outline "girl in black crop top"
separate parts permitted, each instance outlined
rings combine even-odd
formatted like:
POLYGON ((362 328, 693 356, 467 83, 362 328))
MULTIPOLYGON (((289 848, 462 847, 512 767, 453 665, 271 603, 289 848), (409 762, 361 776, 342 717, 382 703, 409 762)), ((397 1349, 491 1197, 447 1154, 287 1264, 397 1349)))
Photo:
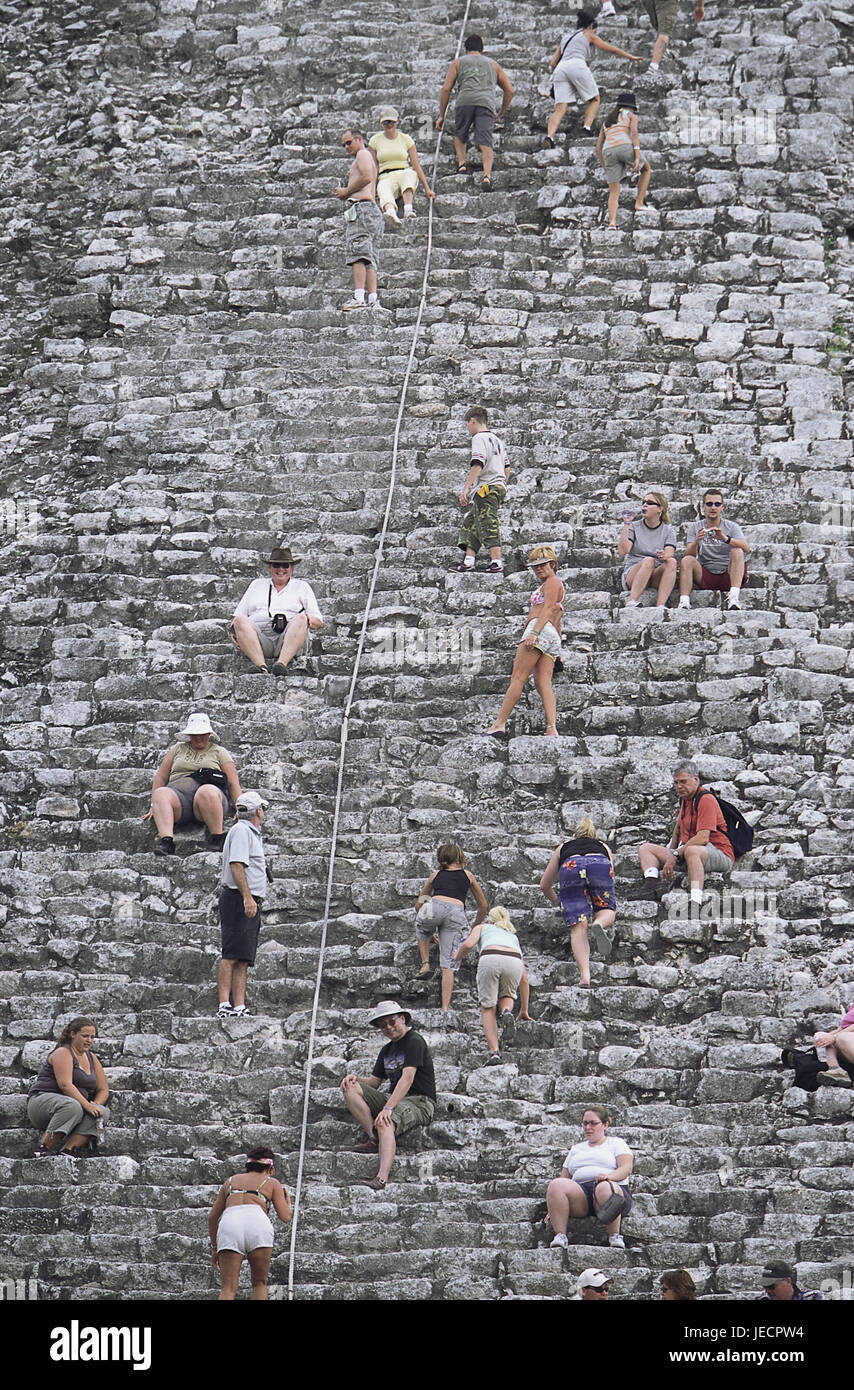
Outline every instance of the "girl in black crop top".
MULTIPOLYGON (((459 903, 464 906, 469 890, 473 892, 477 905, 477 924, 483 920, 488 910, 488 902, 480 886, 472 873, 465 868, 466 856, 460 845, 453 843, 440 846, 437 853, 438 867, 424 883, 415 905, 417 913, 430 897, 438 901, 459 903)), ((418 973, 418 978, 427 977, 431 972, 429 957, 429 942, 423 942, 421 969, 418 973)))

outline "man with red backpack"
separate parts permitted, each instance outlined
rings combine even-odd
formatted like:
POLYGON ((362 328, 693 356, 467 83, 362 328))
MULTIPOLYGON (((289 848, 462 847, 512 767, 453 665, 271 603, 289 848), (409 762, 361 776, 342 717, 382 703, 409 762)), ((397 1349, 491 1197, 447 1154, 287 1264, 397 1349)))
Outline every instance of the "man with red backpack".
POLYGON ((639 848, 639 859, 649 897, 659 897, 659 879, 671 884, 679 859, 683 861, 689 882, 691 903, 701 903, 705 872, 730 873, 735 862, 752 844, 752 830, 736 808, 722 802, 701 784, 697 767, 693 761, 679 762, 674 770, 673 781, 679 800, 679 814, 668 846, 646 843, 639 848))

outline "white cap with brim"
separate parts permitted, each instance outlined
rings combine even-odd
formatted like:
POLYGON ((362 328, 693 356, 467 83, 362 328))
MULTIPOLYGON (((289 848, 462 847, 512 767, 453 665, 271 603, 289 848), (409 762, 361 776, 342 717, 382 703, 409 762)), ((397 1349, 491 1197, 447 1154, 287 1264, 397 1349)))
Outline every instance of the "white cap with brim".
POLYGON ((399 114, 397 110, 390 106, 382 108, 379 114, 380 123, 387 122, 397 122, 399 118, 399 114))
POLYGON ((241 794, 235 802, 238 815, 247 814, 254 815, 259 808, 267 809, 270 803, 262 798, 257 792, 249 791, 241 794))
POLYGON ((598 1269, 594 1268, 587 1268, 578 1277, 578 1289, 589 1288, 601 1289, 606 1284, 610 1282, 610 1276, 598 1269))
POLYGON ((384 1000, 379 1003, 371 1013, 369 1021, 372 1026, 377 1027, 384 1020, 390 1017, 402 1014, 407 1024, 411 1024, 411 1014, 396 1002, 389 1000, 384 1000))
POLYGON ((180 736, 187 737, 194 735, 213 734, 214 732, 207 714, 203 713, 193 713, 188 717, 186 728, 180 731, 180 736))

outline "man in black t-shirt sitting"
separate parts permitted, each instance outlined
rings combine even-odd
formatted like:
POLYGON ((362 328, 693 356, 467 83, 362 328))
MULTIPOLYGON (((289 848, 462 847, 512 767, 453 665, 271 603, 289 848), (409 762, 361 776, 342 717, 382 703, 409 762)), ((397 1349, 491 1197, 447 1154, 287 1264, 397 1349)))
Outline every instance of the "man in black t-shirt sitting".
POLYGON ((341 1088, 348 1109, 361 1126, 366 1136, 365 1141, 354 1146, 357 1153, 378 1152, 380 1161, 377 1175, 365 1184, 377 1192, 386 1188, 396 1149, 396 1137, 411 1129, 429 1124, 433 1118, 436 1096, 433 1061, 427 1043, 411 1027, 411 1014, 392 1000, 378 1003, 370 1018, 371 1025, 382 1031, 387 1041, 380 1051, 371 1075, 363 1078, 350 1073, 342 1079, 341 1088), (391 1087, 387 1097, 378 1088, 387 1080, 391 1087))

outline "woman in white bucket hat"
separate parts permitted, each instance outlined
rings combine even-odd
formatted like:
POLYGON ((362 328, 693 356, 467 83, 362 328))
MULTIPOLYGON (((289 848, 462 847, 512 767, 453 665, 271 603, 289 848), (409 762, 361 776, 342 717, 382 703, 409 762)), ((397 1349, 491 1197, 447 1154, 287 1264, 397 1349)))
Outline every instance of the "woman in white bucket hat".
POLYGON ((153 781, 150 807, 143 820, 153 819, 159 836, 155 851, 159 855, 172 855, 175 851, 173 832, 175 826, 196 821, 206 826, 208 847, 220 850, 225 838, 223 823, 230 802, 235 804, 242 791, 233 757, 218 741, 206 713, 193 713, 160 764, 153 781))

